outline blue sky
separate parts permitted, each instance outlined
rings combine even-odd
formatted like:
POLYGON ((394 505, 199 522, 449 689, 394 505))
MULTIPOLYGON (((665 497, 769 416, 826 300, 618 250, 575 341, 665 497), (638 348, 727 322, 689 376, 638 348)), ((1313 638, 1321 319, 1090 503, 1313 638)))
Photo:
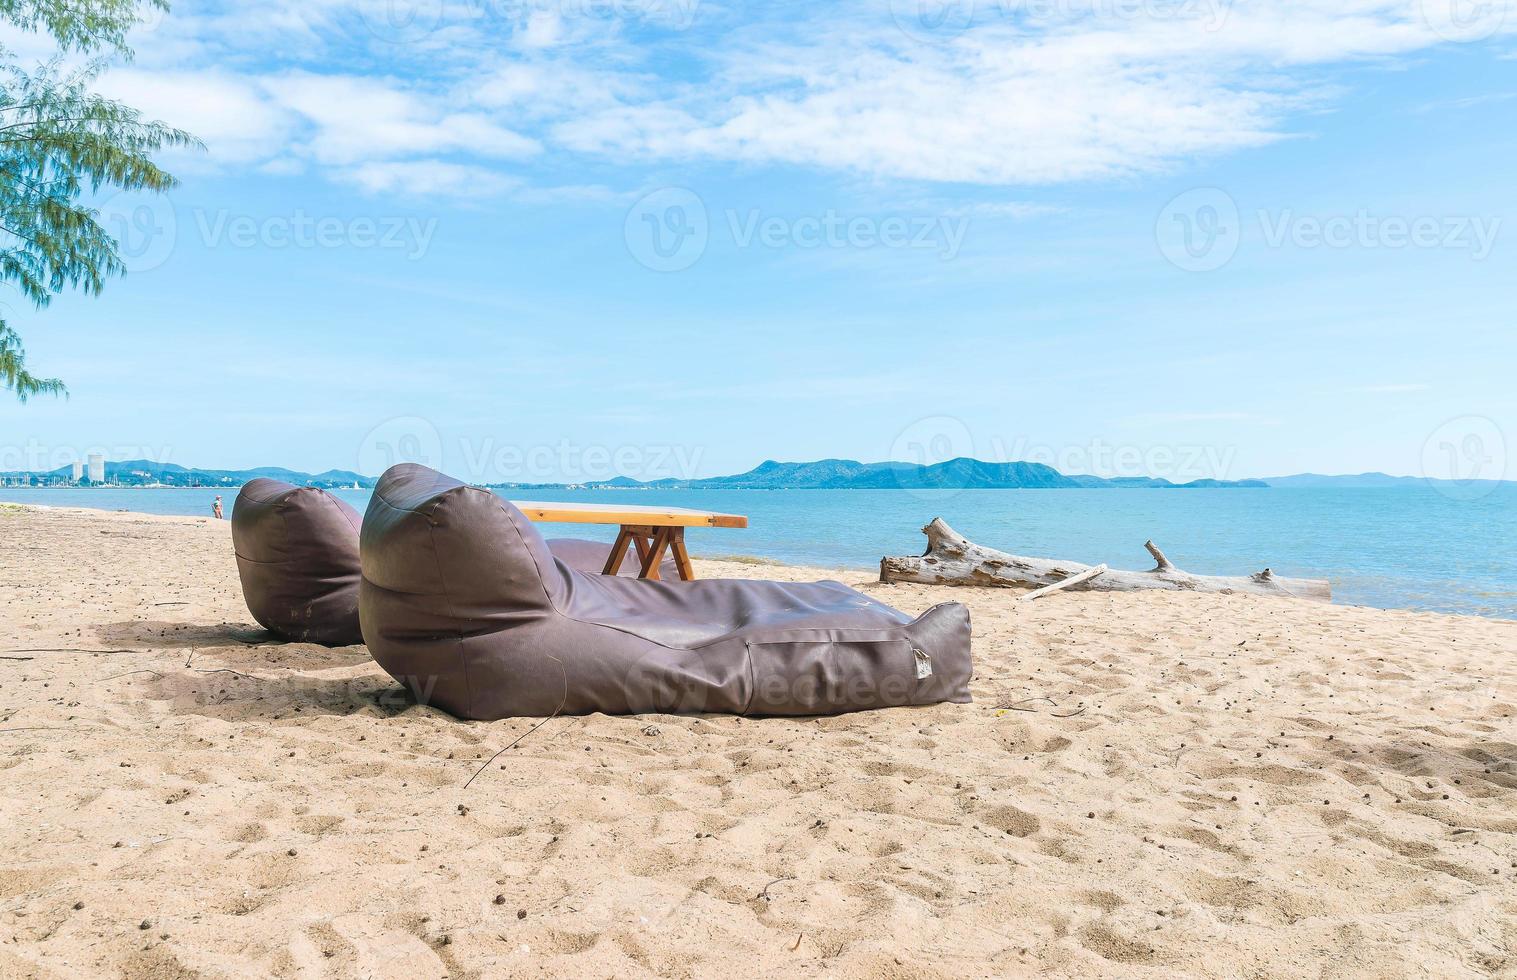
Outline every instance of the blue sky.
MULTIPOLYGON (((182 2, 134 35, 138 59, 105 75, 100 87, 202 137, 206 153, 171 158, 184 185, 164 199, 110 198, 101 213, 122 232, 131 273, 96 299, 68 295, 40 314, 8 301, 35 370, 67 380, 71 399, 0 405, 5 469, 56 464, 94 449, 208 467, 380 468, 394 458, 419 457, 469 480, 690 476, 742 471, 766 458, 1037 459, 1076 473, 1237 478, 1304 471, 1499 476, 1517 428, 1516 227, 1517 9, 1445 0, 994 0, 739 4, 702 0, 310 0, 257 5, 182 2)), ((43 52, 35 39, 6 36, 0 42, 30 58, 43 52)))

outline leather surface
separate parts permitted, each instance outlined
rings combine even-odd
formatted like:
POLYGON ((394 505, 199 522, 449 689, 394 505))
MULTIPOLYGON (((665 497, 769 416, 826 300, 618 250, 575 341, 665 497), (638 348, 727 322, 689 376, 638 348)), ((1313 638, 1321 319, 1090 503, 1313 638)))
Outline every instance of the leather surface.
POLYGON ((956 602, 935 607, 915 619, 837 582, 785 583, 738 580, 652 582, 584 573, 557 558, 533 525, 509 501, 416 464, 400 464, 382 475, 362 524, 360 605, 363 634, 373 657, 421 702, 473 720, 563 713, 724 712, 742 714, 825 714, 898 705, 969 701, 970 639, 968 611, 956 602))
MULTIPOLYGON (((231 525, 245 601, 256 622, 285 640, 340 646, 363 642, 359 621, 358 593, 361 570, 359 551, 360 514, 343 500, 320 490, 260 477, 243 486, 234 504, 231 525)), ((611 547, 606 543, 577 539, 559 539, 549 542, 551 551, 572 567, 597 575, 603 569, 611 547)), ((620 574, 635 578, 639 571, 633 555, 624 562, 620 574)), ((676 580, 678 570, 671 559, 660 565, 660 574, 676 580)))
POLYGON ((244 598, 255 621, 277 635, 288 640, 339 646, 363 642, 357 614, 360 568, 358 545, 359 515, 350 505, 323 491, 260 478, 245 484, 232 507, 231 529, 244 598))

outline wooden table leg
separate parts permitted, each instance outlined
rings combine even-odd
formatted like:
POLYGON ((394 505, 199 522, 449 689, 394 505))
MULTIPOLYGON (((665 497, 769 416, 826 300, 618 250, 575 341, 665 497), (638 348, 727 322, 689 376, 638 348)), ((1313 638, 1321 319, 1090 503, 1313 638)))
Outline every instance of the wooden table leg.
POLYGON ((640 577, 649 580, 660 580, 660 575, 659 567, 663 559, 664 553, 671 543, 673 529, 666 527, 658 527, 655 533, 648 553, 643 562, 640 577))
POLYGON ((684 532, 684 527, 675 527, 672 536, 672 551, 681 581, 691 581, 695 578, 689 556, 686 550, 684 532))
POLYGON ((623 526, 612 546, 602 573, 608 575, 617 575, 619 571, 633 537, 628 527, 623 526))
POLYGON ((630 549, 635 546, 641 579, 661 580, 660 568, 667 550, 673 558, 680 579, 684 581, 694 580, 693 568, 685 544, 683 527, 659 527, 624 525, 620 530, 603 569, 603 574, 616 576, 630 549))
POLYGON ((663 555, 664 549, 669 548, 669 528, 659 528, 654 533, 654 539, 648 549, 648 557, 643 558, 643 568, 642 573, 639 577, 651 581, 658 581, 658 566, 663 563, 663 555))
POLYGON ((638 527, 629 529, 632 533, 632 539, 636 549, 639 569, 645 561, 646 562, 653 533, 653 528, 638 527))

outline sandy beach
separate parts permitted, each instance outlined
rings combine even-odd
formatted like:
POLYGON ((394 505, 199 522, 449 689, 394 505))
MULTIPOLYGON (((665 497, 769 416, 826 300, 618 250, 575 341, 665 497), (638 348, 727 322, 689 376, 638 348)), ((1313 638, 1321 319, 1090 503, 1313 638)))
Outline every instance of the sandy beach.
POLYGON ((200 519, 0 506, 0 940, 0 976, 702 976, 734 967, 763 976, 1171 976, 1491 976, 1517 970, 1517 623, 1236 596, 1059 594, 1025 605, 1011 591, 880 585, 858 572, 697 561, 701 577, 838 578, 913 614, 945 599, 966 602, 974 615, 975 703, 801 720, 642 716, 465 723, 410 703, 363 649, 272 644, 243 607, 226 524, 200 519))

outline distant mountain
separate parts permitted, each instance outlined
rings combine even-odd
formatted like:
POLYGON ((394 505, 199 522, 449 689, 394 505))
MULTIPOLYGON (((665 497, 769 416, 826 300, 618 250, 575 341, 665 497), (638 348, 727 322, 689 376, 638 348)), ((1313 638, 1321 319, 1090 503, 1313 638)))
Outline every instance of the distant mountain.
MULTIPOLYGON (((582 485, 596 488, 653 489, 900 489, 923 490, 972 489, 1108 489, 1141 488, 1165 489, 1218 488, 1265 488, 1261 481, 1225 481, 1205 480, 1182 484, 1156 478, 1123 478, 1114 480, 1091 476, 1068 476, 1045 464, 1024 462, 994 463, 967 458, 960 458, 936 464, 922 465, 897 462, 865 463, 853 460, 829 459, 811 462, 766 461, 744 474, 688 480, 665 479, 642 483, 625 477, 582 485)), ((515 489, 552 488, 548 485, 500 484, 515 489)))
MULTIPOLYGON (((375 479, 344 470, 331 470, 315 475, 277 467, 263 467, 247 470, 210 470, 189 468, 176 464, 144 460, 106 461, 104 483, 121 486, 210 487, 236 489, 253 478, 266 477, 304 486, 327 488, 350 487, 356 484, 369 489, 376 483, 375 479)), ((26 482, 41 485, 71 485, 72 467, 66 466, 44 473, 0 472, 0 478, 9 483, 26 482)))
POLYGON ((1272 487, 1289 488, 1392 488, 1449 484, 1457 484, 1463 487, 1492 487, 1502 484, 1501 480, 1482 480, 1458 481, 1409 476, 1393 476, 1380 472, 1369 472, 1352 475, 1328 475, 1309 473, 1280 477, 1265 478, 1263 482, 1272 487))
POLYGON ((1368 472, 1354 475, 1327 475, 1312 473, 1306 473, 1289 476, 1265 478, 1265 482, 1274 487, 1301 487, 1306 488, 1329 487, 1391 487, 1426 482, 1419 478, 1409 477, 1396 477, 1380 472, 1368 472))
POLYGON ((960 458, 929 466, 892 462, 866 464, 851 460, 830 459, 806 463, 787 463, 767 461, 744 474, 688 481, 679 484, 690 488, 797 489, 843 489, 1076 488, 1081 484, 1048 466, 1034 463, 989 463, 967 458, 960 458))
MULTIPOLYGON (((1373 472, 1353 475, 1306 474, 1234 481, 1204 479, 1183 483, 1152 477, 1105 478, 1087 475, 1066 475, 1045 464, 1026 462, 992 463, 965 457, 929 465, 894 462, 863 463, 855 460, 827 459, 809 462, 765 461, 747 472, 735 475, 688 480, 666 479, 645 482, 623 477, 572 485, 610 489, 900 489, 923 490, 974 489, 1114 489, 1387 488, 1458 483, 1459 487, 1498 485, 1501 481, 1443 481, 1373 472)), ((268 477, 299 485, 329 488, 353 487, 372 488, 378 479, 338 468, 315 474, 274 467, 234 470, 198 469, 146 460, 106 462, 106 483, 123 486, 197 486, 235 489, 254 477, 268 477)), ((14 485, 70 485, 71 466, 44 473, 0 472, 0 481, 14 485)), ((555 489, 569 485, 504 483, 495 486, 517 489, 555 489)))

